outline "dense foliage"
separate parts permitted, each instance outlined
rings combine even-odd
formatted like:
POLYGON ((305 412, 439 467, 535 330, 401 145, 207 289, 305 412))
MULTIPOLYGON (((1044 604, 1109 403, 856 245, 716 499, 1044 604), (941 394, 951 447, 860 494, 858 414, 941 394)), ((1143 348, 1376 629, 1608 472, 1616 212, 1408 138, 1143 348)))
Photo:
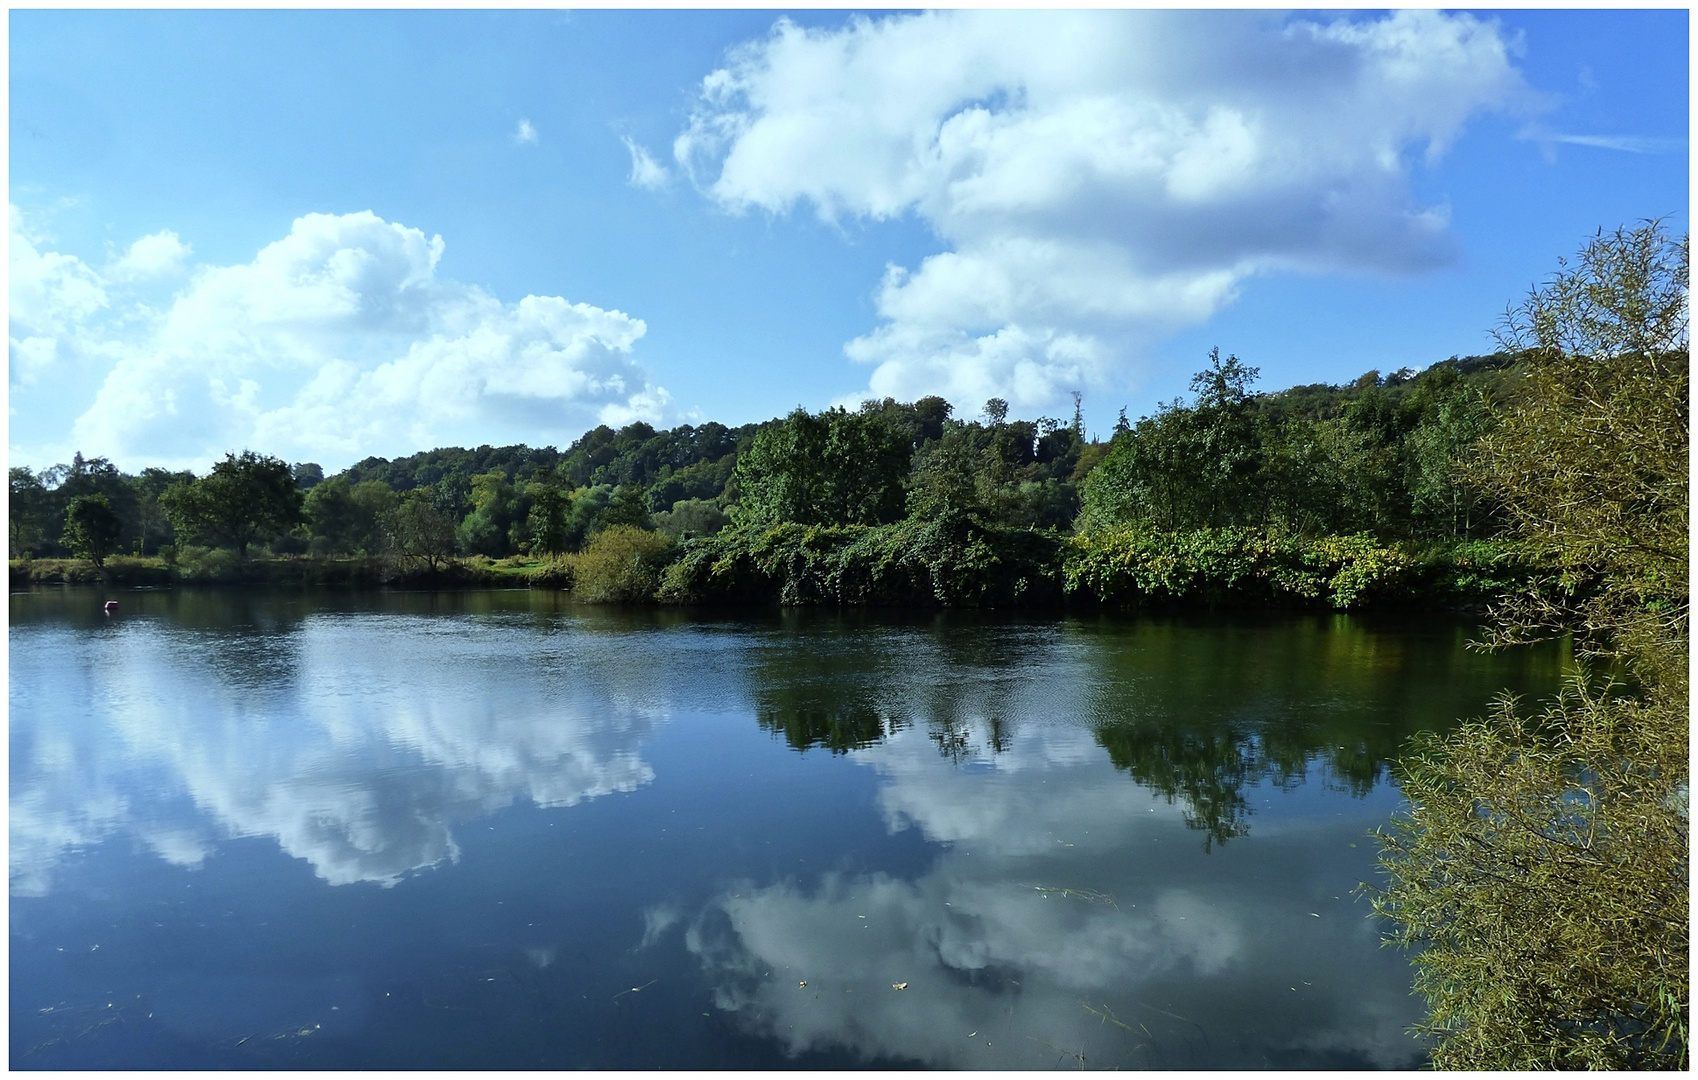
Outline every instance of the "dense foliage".
POLYGON ((244 450, 214 464, 208 476, 169 487, 158 498, 177 534, 187 540, 232 547, 244 558, 250 545, 275 538, 302 520, 303 494, 297 489, 294 472, 283 461, 244 450))
POLYGON ((1654 223, 1600 237, 1507 317, 1504 339, 1525 351, 1511 406, 1487 438, 1471 469, 1528 547, 1561 569, 1495 609, 1497 646, 1560 633, 1573 634, 1581 657, 1601 665, 1578 674, 1564 694, 1527 717, 1510 700, 1446 738, 1424 738, 1399 766, 1410 809, 1382 834, 1386 887, 1370 890, 1377 911, 1393 921, 1395 941, 1417 947, 1417 988, 1429 1001, 1435 1065, 1456 1068, 1686 1068, 1689 1035, 1689 909, 1688 248, 1654 223))

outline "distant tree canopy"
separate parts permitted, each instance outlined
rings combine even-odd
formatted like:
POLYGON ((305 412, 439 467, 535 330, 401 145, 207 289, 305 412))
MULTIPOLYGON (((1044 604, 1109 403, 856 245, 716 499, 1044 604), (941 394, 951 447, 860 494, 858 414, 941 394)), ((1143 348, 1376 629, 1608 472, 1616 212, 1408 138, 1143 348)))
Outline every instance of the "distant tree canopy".
POLYGON ((1117 424, 1111 440, 1088 440, 1079 419, 1010 419, 1008 402, 992 398, 965 420, 941 397, 869 400, 856 410, 794 411, 784 418, 732 428, 714 422, 659 430, 645 423, 591 429, 564 451, 522 445, 439 448, 392 460, 372 457, 330 477, 317 465, 231 454, 206 477, 151 468, 129 477, 104 459, 81 457, 44 471, 11 468, 9 547, 13 556, 65 554, 65 512, 72 497, 101 493, 121 524, 113 550, 152 553, 174 542, 325 556, 403 556, 419 549, 420 511, 397 517, 404 500, 421 499, 433 508, 431 558, 573 553, 614 524, 659 529, 676 539, 707 535, 729 524, 764 527, 784 522, 840 526, 960 518, 988 527, 1069 531, 1128 527, 1167 530, 1243 525, 1308 536, 1369 531, 1384 539, 1457 540, 1493 535, 1503 527, 1502 493, 1464 466, 1476 444, 1494 429, 1516 389, 1524 347, 1497 355, 1446 360, 1421 372, 1368 373, 1346 386, 1310 385, 1267 394, 1255 391, 1256 368, 1215 349, 1191 382, 1192 398, 1165 403, 1151 415, 1117 424), (451 541, 434 526, 438 519, 452 523, 451 541))
POLYGON ((1404 370, 1384 378, 1371 371, 1347 387, 1305 386, 1271 394, 1250 393, 1258 370, 1217 352, 1192 380, 1193 402, 1176 400, 1117 432, 1106 454, 1083 483, 1080 526, 1089 529, 1131 525, 1168 531, 1227 526, 1263 527, 1306 535, 1372 532, 1386 539, 1460 539, 1490 535, 1500 527, 1491 495, 1462 469, 1472 447, 1497 422, 1496 400, 1516 355, 1444 361, 1417 375, 1404 370))
POLYGON ((431 558, 574 552, 614 524, 660 529, 676 539, 709 534, 729 524, 871 524, 961 517, 988 527, 1062 530, 1133 527, 1174 530, 1239 524, 1310 535, 1370 530, 1381 537, 1450 540, 1491 535, 1500 527, 1501 494, 1462 466, 1474 446, 1498 422, 1521 352, 1443 361, 1422 372, 1369 373, 1345 386, 1310 385, 1273 393, 1255 392, 1256 369, 1216 350, 1191 382, 1193 396, 1117 426, 1112 440, 1088 440, 1079 419, 1010 420, 1007 402, 994 398, 965 420, 942 398, 868 400, 858 410, 795 411, 783 418, 732 428, 712 422, 660 431, 645 423, 591 429, 564 451, 520 445, 440 448, 397 459, 368 458, 330 477, 318 465, 231 454, 206 477, 151 468, 129 477, 104 459, 82 457, 45 471, 11 468, 9 547, 13 556, 64 554, 65 512, 72 497, 102 494, 121 525, 112 549, 150 553, 177 542, 333 556, 404 555, 419 549, 419 510, 397 517, 404 499, 419 498, 433 508, 431 558), (438 533, 436 519, 452 523, 451 542, 438 533))

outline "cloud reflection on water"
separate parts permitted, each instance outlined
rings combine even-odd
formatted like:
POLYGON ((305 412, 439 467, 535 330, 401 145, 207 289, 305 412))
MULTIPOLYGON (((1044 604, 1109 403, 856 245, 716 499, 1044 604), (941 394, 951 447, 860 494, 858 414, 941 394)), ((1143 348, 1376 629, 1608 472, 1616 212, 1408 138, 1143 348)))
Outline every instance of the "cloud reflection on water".
POLYGON ((717 982, 715 1004, 737 1014, 747 1030, 776 1039, 791 1053, 845 1047, 869 1059, 951 1068, 1077 1067, 1082 1053, 1087 1067, 1259 1067, 1315 1052, 1341 1066, 1411 1067, 1420 1053, 1404 1030, 1417 1017, 1400 979, 1382 969, 1404 963, 1384 950, 1348 894, 1352 868, 1314 853, 1313 846, 1345 848, 1364 828, 1360 821, 1283 830, 1230 861, 1201 852, 1178 807, 1133 784, 1089 748, 1090 732, 1038 725, 984 770, 966 771, 940 755, 923 732, 905 731, 851 756, 880 773, 879 801, 891 829, 913 827, 947 846, 928 872, 909 882, 883 874, 827 873, 815 882, 740 883, 713 900, 688 928, 684 943, 717 982))
POLYGON ((13 663, 31 664, 31 649, 82 650, 81 686, 13 713, 10 888, 13 895, 46 895, 55 866, 70 852, 127 831, 171 864, 195 866, 232 837, 268 836, 330 884, 397 883, 408 874, 458 857, 454 826, 523 799, 551 808, 641 787, 655 778, 637 748, 663 714, 652 702, 617 685, 617 664, 572 663, 571 648, 607 649, 606 641, 555 639, 553 656, 525 652, 536 643, 495 628, 463 624, 456 634, 384 633, 354 620, 328 617, 308 619, 265 643, 265 676, 231 663, 226 641, 177 628, 142 627, 116 638, 48 634, 14 646, 13 663))

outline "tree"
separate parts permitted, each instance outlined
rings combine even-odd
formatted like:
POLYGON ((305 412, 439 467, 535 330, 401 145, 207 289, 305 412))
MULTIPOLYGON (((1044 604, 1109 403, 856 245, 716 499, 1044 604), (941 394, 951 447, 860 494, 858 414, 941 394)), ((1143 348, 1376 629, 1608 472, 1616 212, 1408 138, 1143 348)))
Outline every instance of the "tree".
POLYGON ((1106 456, 1087 478, 1083 491, 1084 523, 1094 528, 1136 522, 1167 530, 1260 523, 1268 513, 1261 438, 1249 389, 1259 372, 1233 356, 1222 359, 1217 348, 1209 353, 1209 367, 1193 376, 1194 405, 1188 407, 1177 399, 1160 407, 1154 416, 1142 418, 1128 430, 1119 427, 1106 456))
POLYGON ((471 478, 469 497, 473 508, 460 524, 460 544, 465 551, 497 557, 509 554, 513 546, 513 526, 524 521, 519 493, 501 470, 497 469, 471 478))
POLYGON ((531 503, 528 517, 531 551, 554 555, 567 550, 567 513, 570 501, 566 493, 555 484, 533 483, 528 487, 531 503))
POLYGON ((878 413, 850 413, 838 408, 814 416, 799 407, 780 423, 757 432, 748 450, 738 457, 734 480, 742 498, 731 514, 736 523, 768 526, 782 522, 806 524, 883 524, 900 518, 903 506, 903 482, 911 454, 909 441, 878 413))
POLYGON ((731 520, 714 502, 700 499, 690 499, 675 502, 670 510, 653 514, 652 519, 656 530, 670 536, 675 542, 689 538, 715 535, 731 520))
POLYGON ((49 494, 44 484, 28 467, 9 467, 9 505, 8 518, 10 555, 14 558, 23 556, 45 538, 46 519, 50 503, 49 494))
POLYGON ((1483 492, 1467 476, 1463 466, 1482 437, 1490 431, 1495 419, 1491 401, 1487 393, 1453 384, 1438 392, 1430 413, 1404 440, 1407 453, 1407 479, 1411 516, 1426 534, 1458 539, 1473 535, 1491 519, 1490 506, 1484 502, 1483 492))
POLYGON ((433 572, 448 567, 458 549, 458 532, 453 518, 439 507, 428 489, 415 489, 402 496, 395 509, 387 515, 386 527, 392 549, 403 560, 423 561, 433 572))
POLYGON ((315 554, 377 554, 384 546, 384 522, 398 502, 390 486, 381 481, 367 480, 352 484, 344 473, 315 485, 305 493, 303 508, 312 537, 310 550, 315 554))
POLYGON ((141 475, 130 479, 130 485, 135 495, 135 538, 140 551, 145 554, 157 552, 162 545, 173 544, 175 537, 169 517, 159 500, 165 491, 176 483, 193 483, 194 477, 191 471, 172 471, 155 467, 143 468, 141 475))
POLYGON ((267 541, 304 521, 302 492, 297 489, 291 467, 282 460, 245 451, 226 455, 206 477, 167 489, 160 500, 178 533, 192 540, 234 547, 244 559, 251 543, 267 541))
POLYGON ((1688 241, 1672 242, 1658 223, 1596 237, 1580 254, 1578 266, 1563 271, 1506 315, 1499 340, 1523 353, 1523 375, 1500 425, 1485 440, 1472 476, 1502 503, 1512 527, 1543 556, 1556 562, 1572 578, 1593 577, 1591 594, 1529 596, 1505 612, 1506 641, 1578 629, 1588 653, 1631 658, 1642 677, 1685 679, 1688 609, 1689 449, 1688 241))
POLYGON ((581 554, 575 557, 573 592, 576 599, 591 603, 628 603, 652 600, 672 548, 672 541, 664 534, 625 524, 613 524, 595 535, 581 554))
POLYGON ((67 506, 65 524, 61 542, 76 554, 93 562, 97 569, 103 567, 105 559, 116 547, 122 535, 122 520, 113 512, 105 495, 85 495, 72 498, 67 506))
POLYGON ((1386 888, 1368 890, 1377 912, 1394 922, 1393 941, 1418 947, 1416 984, 1431 1011, 1421 1029, 1439 1039, 1432 1058, 1442 1068, 1685 1068, 1689 1005, 1688 374, 1688 243, 1671 241, 1654 222, 1599 237, 1505 317, 1502 340, 1522 350, 1523 376, 1502 422, 1484 438, 1471 474, 1497 497, 1522 540, 1561 568, 1557 583, 1494 609, 1494 646, 1565 632, 1576 635, 1582 657, 1607 661, 1633 681, 1627 686, 1581 672, 1532 719, 1505 698, 1488 718, 1418 742, 1397 767, 1410 808, 1381 832, 1386 888))

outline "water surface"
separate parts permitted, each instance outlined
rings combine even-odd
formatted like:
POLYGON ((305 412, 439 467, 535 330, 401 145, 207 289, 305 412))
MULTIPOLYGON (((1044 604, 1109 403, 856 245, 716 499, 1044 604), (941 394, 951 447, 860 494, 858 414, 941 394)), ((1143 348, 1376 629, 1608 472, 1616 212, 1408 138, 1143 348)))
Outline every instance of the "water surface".
POLYGON ((321 594, 63 589, 12 594, 10 605, 10 1058, 13 1068, 1414 1067, 1423 1050, 1405 1031, 1421 1015, 1405 957, 1385 948, 1353 886, 1374 874, 1371 830, 1400 803, 1385 766, 1409 733, 1479 713, 1498 689, 1545 693, 1561 673, 1556 651, 1484 656, 1463 650, 1471 626, 1322 617, 1209 619, 778 612, 730 617, 582 608, 548 592, 321 594))

